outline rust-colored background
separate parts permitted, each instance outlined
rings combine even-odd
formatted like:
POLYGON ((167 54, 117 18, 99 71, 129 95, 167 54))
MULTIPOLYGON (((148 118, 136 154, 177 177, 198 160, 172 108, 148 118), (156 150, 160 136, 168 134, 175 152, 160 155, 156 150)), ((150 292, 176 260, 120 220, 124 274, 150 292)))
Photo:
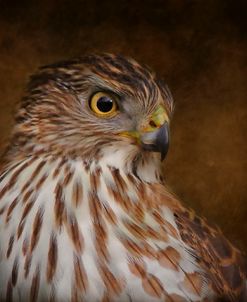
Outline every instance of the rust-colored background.
POLYGON ((148 0, 96 1, 53 1, 49 0, 37 1, 0 1, 0 144, 2 148, 11 128, 13 108, 22 95, 27 78, 40 65, 94 51, 116 52, 131 56, 140 61, 147 64, 163 77, 170 86, 176 102, 176 108, 172 125, 172 141, 170 151, 164 167, 168 184, 185 202, 201 214, 220 225, 228 237, 240 248, 247 251, 247 124, 247 45, 246 41, 247 21, 247 1, 224 0, 190 1, 183 0, 163 1, 148 0))

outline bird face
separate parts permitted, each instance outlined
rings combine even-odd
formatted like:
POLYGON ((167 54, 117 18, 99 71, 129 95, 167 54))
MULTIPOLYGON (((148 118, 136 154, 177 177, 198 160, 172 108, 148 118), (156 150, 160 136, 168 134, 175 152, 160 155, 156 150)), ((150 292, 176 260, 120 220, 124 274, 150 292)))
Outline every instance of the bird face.
POLYGON ((169 135, 169 121, 172 111, 173 101, 167 87, 162 85, 149 70, 141 66, 134 60, 108 54, 87 56, 79 59, 46 66, 42 68, 32 77, 28 87, 27 96, 23 99, 16 117, 15 142, 23 147, 38 146, 42 149, 85 158, 92 158, 101 156, 107 148, 111 147, 116 151, 126 149, 135 156, 152 152, 160 152, 163 159, 167 151, 169 135))

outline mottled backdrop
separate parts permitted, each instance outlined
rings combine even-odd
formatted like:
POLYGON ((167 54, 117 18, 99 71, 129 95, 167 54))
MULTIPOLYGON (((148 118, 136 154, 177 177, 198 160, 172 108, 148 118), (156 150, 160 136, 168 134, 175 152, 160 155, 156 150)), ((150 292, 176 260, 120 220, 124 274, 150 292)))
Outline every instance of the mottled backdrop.
POLYGON ((8 1, 0 0, 0 144, 2 148, 10 132, 12 121, 12 115, 16 102, 20 99, 29 75, 40 65, 94 51, 116 52, 131 56, 153 68, 169 84, 176 102, 176 108, 172 125, 172 141, 170 151, 164 166, 167 182, 172 189, 180 196, 182 200, 201 214, 220 225, 229 238, 242 249, 247 251, 247 68, 247 1, 225 0, 189 1, 181 0, 165 1, 146 0, 98 1, 94 0, 88 1, 8 1))

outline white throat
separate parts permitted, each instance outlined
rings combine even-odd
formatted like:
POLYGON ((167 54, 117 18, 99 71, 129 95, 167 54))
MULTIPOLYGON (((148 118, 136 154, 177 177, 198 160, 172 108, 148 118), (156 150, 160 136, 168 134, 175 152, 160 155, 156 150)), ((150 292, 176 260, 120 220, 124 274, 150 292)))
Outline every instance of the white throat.
MULTIPOLYGON (((118 169, 123 173, 129 174, 133 174, 140 179, 145 182, 153 183, 152 182, 158 183, 162 181, 162 171, 161 167, 160 154, 158 153, 145 152, 141 153, 136 147, 131 145, 127 146, 126 145, 122 148, 109 147, 105 148, 100 159, 100 163, 101 169, 108 166, 118 169)), ((99 164, 95 161, 96 167, 99 164)))

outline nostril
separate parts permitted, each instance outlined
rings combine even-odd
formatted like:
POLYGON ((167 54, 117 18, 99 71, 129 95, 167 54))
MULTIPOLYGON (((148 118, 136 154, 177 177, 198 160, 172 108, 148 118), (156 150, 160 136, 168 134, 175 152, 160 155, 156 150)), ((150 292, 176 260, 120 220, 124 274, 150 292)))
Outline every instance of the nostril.
POLYGON ((150 126, 152 127, 156 127, 156 125, 154 121, 152 119, 149 123, 150 126))

